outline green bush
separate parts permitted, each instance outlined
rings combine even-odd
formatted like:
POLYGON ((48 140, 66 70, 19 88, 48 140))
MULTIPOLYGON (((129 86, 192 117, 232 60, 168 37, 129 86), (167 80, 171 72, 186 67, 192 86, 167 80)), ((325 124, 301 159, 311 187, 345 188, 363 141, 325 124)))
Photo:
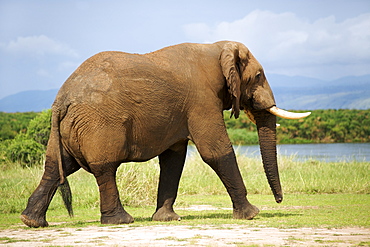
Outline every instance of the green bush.
POLYGON ((19 163, 23 167, 31 167, 35 165, 39 165, 43 163, 45 150, 44 146, 32 139, 30 139, 24 134, 19 134, 12 140, 7 141, 8 145, 5 149, 5 156, 9 161, 15 163, 19 163))
POLYGON ((44 159, 44 155, 46 150, 46 146, 49 138, 51 125, 51 110, 47 110, 37 115, 34 119, 30 120, 28 124, 26 134, 21 132, 13 139, 9 139, 1 142, 0 147, 1 147, 0 156, 0 162, 4 163, 8 162, 17 163, 24 167, 31 167, 35 165, 39 165, 43 163, 44 159))
POLYGON ((51 109, 44 111, 37 116, 29 122, 29 124, 27 128, 27 136, 31 139, 32 139, 41 144, 44 146, 47 146, 51 128, 51 109))
POLYGON ((232 141, 233 145, 249 145, 258 144, 259 142, 258 136, 257 132, 250 132, 245 129, 229 129, 227 130, 230 140, 232 141))
POLYGON ((24 112, 10 113, 0 112, 0 141, 4 141, 10 139, 14 139, 17 134, 20 133, 25 133, 26 131, 27 126, 30 121, 31 120, 39 114, 35 112, 24 112))

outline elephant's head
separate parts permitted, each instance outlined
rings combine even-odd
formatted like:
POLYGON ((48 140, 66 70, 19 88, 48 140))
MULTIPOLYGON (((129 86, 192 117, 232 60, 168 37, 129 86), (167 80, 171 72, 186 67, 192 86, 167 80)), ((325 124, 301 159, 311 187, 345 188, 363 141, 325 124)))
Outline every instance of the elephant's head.
POLYGON ((229 42, 224 44, 222 50, 220 58, 220 62, 227 84, 232 103, 232 115, 238 118, 240 110, 244 110, 248 116, 257 126, 261 153, 264 167, 267 178, 275 198, 276 202, 281 203, 283 196, 279 177, 276 152, 276 116, 291 119, 296 119, 308 116, 311 113, 292 113, 277 108, 274 97, 265 75, 262 67, 247 48, 243 44, 235 42, 229 42))

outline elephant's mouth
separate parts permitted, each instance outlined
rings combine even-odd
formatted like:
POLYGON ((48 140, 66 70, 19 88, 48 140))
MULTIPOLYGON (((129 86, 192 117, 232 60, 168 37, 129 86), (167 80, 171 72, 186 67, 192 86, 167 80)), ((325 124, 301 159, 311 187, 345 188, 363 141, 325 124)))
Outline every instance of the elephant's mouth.
MULTIPOLYGON (((310 112, 299 113, 291 112, 287 111, 274 106, 270 107, 265 110, 276 116, 286 119, 299 119, 304 118, 310 115, 312 113, 310 112)), ((245 109, 244 111, 252 122, 256 124, 256 122, 253 115, 250 110, 245 109)))

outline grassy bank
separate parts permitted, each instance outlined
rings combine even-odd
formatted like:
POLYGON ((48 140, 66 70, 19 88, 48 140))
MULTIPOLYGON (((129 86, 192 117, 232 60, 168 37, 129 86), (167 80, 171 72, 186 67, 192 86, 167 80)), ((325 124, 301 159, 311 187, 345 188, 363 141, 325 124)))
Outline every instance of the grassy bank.
MULTIPOLYGON (((175 206, 175 210, 181 217, 181 221, 165 222, 155 222, 151 221, 151 216, 154 212, 156 205, 135 207, 126 205, 125 209, 135 218, 135 222, 131 225, 132 227, 156 225, 191 225, 195 227, 198 225, 214 225, 226 228, 228 224, 240 224, 246 227, 266 227, 289 228, 305 227, 324 228, 364 227, 370 229, 370 220, 368 216, 370 211, 370 195, 366 194, 286 194, 283 204, 276 204, 271 195, 250 195, 249 200, 260 209, 260 213, 252 220, 237 220, 232 218, 232 208, 229 197, 225 194, 221 195, 179 195, 175 206), (197 204, 207 210, 193 210, 197 204)), ((73 227, 100 226, 100 214, 98 206, 92 208, 80 206, 74 209, 75 216, 70 218, 66 210, 54 200, 50 208, 47 213, 47 218, 52 228, 67 227, 73 227)), ((19 213, 12 213, 8 214, 0 213, 0 230, 12 228, 17 228, 28 229, 19 219, 19 213)))
MULTIPOLYGON (((260 159, 238 156, 239 166, 252 202, 262 208, 264 213, 260 213, 259 223, 267 222, 279 224, 279 220, 287 220, 292 216, 303 214, 308 217, 313 217, 307 224, 312 226, 316 218, 315 214, 319 214, 325 225, 337 225, 345 217, 358 220, 358 225, 370 227, 367 215, 370 213, 370 185, 369 181, 370 173, 370 164, 366 162, 347 162, 329 163, 316 161, 296 162, 291 158, 279 158, 281 180, 283 189, 286 196, 283 203, 279 205, 275 203, 266 179, 260 159), (337 213, 328 215, 329 211, 337 213), (273 222, 268 218, 274 218, 273 222), (348 216, 339 216, 344 214, 348 216)), ((117 181, 123 204, 129 206, 129 210, 135 217, 137 222, 148 221, 155 207, 159 167, 156 159, 148 162, 139 164, 131 163, 121 165, 118 172, 117 181)), ((221 182, 212 170, 197 157, 191 157, 186 164, 180 184, 178 201, 175 207, 182 208, 194 204, 209 204, 219 208, 231 208, 231 203, 221 182)), ((1 167, 0 180, 0 193, 3 197, 0 201, 0 220, 2 228, 19 222, 19 215, 25 207, 28 198, 36 187, 42 174, 42 167, 22 168, 18 165, 7 164, 1 167)), ((71 220, 73 223, 99 219, 99 193, 94 177, 85 171, 81 170, 69 177, 72 191, 74 208, 77 216, 71 220)), ((221 222, 235 223, 240 221, 231 220, 231 209, 221 210, 211 212, 207 211, 205 216, 203 212, 189 212, 185 210, 178 212, 182 215, 189 215, 187 219, 195 219, 216 218, 221 222)), ((52 221, 69 221, 59 194, 56 194, 49 208, 48 217, 53 217, 52 221)), ((286 225, 294 225, 299 224, 300 220, 296 219, 286 225)), ((355 224, 353 220, 348 221, 347 225, 355 224)))

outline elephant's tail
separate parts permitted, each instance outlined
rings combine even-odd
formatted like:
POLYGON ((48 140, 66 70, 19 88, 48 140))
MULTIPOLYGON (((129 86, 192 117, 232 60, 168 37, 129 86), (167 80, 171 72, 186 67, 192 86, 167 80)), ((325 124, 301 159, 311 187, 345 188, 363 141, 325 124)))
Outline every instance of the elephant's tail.
POLYGON ((55 144, 56 149, 55 152, 57 156, 57 161, 59 173, 60 181, 60 185, 64 184, 65 180, 64 169, 63 171, 62 153, 60 135, 60 111, 53 109, 52 110, 52 123, 51 130, 53 133, 55 144))
POLYGON ((61 194, 64 204, 67 209, 70 216, 73 216, 72 199, 72 195, 68 180, 67 179, 64 174, 62 155, 62 150, 60 136, 60 111, 58 110, 53 109, 52 114, 52 128, 53 134, 55 138, 54 139, 57 149, 58 150, 55 150, 57 157, 57 161, 59 173, 60 181, 59 190, 61 194))
POLYGON ((72 200, 72 193, 69 184, 68 180, 65 177, 65 181, 63 184, 59 185, 59 191, 61 194, 63 201, 63 202, 65 206, 68 211, 70 217, 74 216, 73 215, 72 200))

